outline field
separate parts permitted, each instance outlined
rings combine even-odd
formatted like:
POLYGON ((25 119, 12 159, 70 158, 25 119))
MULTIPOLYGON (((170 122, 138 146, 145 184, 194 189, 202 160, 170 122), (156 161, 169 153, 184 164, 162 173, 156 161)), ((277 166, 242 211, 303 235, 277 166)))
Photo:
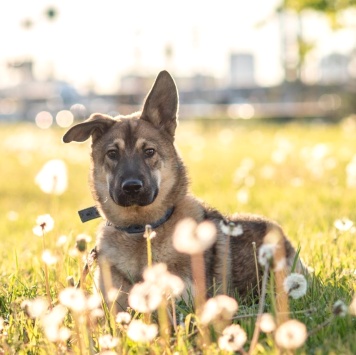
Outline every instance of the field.
MULTIPOLYGON (((341 300, 348 308, 356 292, 356 228, 353 224, 356 220, 356 125, 352 120, 336 125, 293 123, 283 125, 248 122, 209 122, 182 122, 178 128, 176 144, 188 168, 193 193, 213 206, 228 214, 239 211, 266 215, 280 223, 305 262, 313 270, 305 296, 298 299, 289 299, 290 317, 305 324, 309 335, 305 343, 295 352, 299 354, 356 354, 356 316, 340 314, 332 305, 341 300)), ((65 316, 64 323, 71 333, 69 338, 49 341, 40 321, 28 316, 23 302, 41 296, 46 298, 46 279, 48 279, 53 306, 59 304, 58 295, 67 285, 67 278, 72 275, 76 281, 80 278, 81 260, 73 251, 77 235, 82 234, 90 235, 89 249, 93 246, 99 219, 81 224, 76 211, 93 205, 88 184, 89 153, 90 143, 65 145, 60 141, 65 129, 57 128, 42 130, 30 124, 2 125, 0 131, 0 139, 2 151, 0 183, 0 232, 1 236, 0 299, 0 354, 103 353, 107 349, 121 353, 192 354, 197 352, 197 332, 188 305, 177 307, 178 318, 183 324, 167 343, 160 335, 150 342, 137 342, 127 337, 125 326, 114 322, 108 314, 96 324, 81 321, 75 311, 65 316), (62 159, 68 168, 68 187, 62 195, 45 194, 35 183, 35 176, 49 159, 62 159), (38 215, 50 214, 54 220, 54 228, 42 237, 34 235, 33 230, 38 215), (45 264, 41 257, 44 248, 50 250, 57 262, 45 264), (105 345, 97 340, 105 334, 112 334, 119 342, 105 345)), ((257 305, 240 303, 234 322, 240 324, 247 334, 247 340, 242 351, 248 351, 256 321, 257 305)), ((279 353, 271 335, 261 334, 255 354, 279 353)), ((268 288, 265 311, 273 313, 273 296, 268 288)), ((211 354, 226 353, 213 342, 204 353, 211 354)), ((87 289, 92 289, 89 275, 87 289)))

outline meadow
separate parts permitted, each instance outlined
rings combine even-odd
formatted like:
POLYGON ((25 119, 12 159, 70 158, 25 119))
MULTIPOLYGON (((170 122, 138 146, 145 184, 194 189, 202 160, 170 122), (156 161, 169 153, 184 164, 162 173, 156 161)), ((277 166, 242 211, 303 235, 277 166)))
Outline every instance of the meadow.
MULTIPOLYGON (((300 256, 311 271, 306 294, 297 299, 289 298, 290 317, 306 325, 308 336, 304 344, 295 350, 283 350, 275 344, 274 333, 261 333, 253 353, 258 354, 294 353, 301 354, 356 354, 356 317, 348 309, 356 292, 356 121, 350 119, 334 125, 295 122, 286 124, 232 121, 187 121, 179 123, 176 144, 188 168, 193 193, 224 213, 247 212, 266 215, 281 224, 295 247, 300 249, 300 256)), ((46 324, 34 310, 32 314, 29 300, 49 299, 45 288, 49 286, 51 304, 44 307, 44 313, 62 302, 59 295, 72 282, 69 276, 78 282, 83 265, 82 256, 75 248, 78 235, 90 236, 88 250, 95 245, 95 234, 99 220, 81 223, 76 211, 93 205, 88 183, 90 143, 64 145, 60 138, 66 130, 58 127, 43 130, 31 124, 2 125, 0 127, 0 143, 2 151, 0 182, 0 254, 0 354, 64 354, 68 353, 187 354, 228 354, 228 350, 219 349, 218 340, 221 330, 209 328, 212 333, 211 345, 199 351, 199 325, 191 311, 191 305, 178 303, 176 310, 179 325, 167 341, 162 333, 151 340, 142 341, 129 336, 128 325, 118 320, 106 309, 105 315, 93 320, 85 312, 85 317, 72 309, 62 317, 64 333, 53 338, 46 333, 46 324), (45 194, 34 180, 45 163, 52 159, 59 159, 65 162, 68 173, 68 186, 61 195, 45 194), (33 232, 37 217, 49 213, 54 221, 54 228, 38 238, 33 232), (42 258, 43 249, 50 251, 51 260, 42 258), (105 342, 104 335, 112 335, 105 342)), ((245 304, 239 300, 239 308, 232 318, 246 333, 247 338, 240 352, 248 352, 255 326, 258 304, 254 301, 245 304)), ((275 313, 271 284, 267 290, 264 312, 275 313)), ((84 287, 91 293, 92 283, 90 274, 84 287)), ((130 314, 136 320, 143 316, 133 310, 130 314)), ((149 322, 158 323, 155 314, 149 322)))

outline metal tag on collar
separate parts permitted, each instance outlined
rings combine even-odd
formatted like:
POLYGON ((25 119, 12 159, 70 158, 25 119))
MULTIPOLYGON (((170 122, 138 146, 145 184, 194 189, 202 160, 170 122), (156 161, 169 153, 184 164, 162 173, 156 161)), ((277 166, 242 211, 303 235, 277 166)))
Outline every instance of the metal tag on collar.
POLYGON ((82 222, 84 223, 93 219, 95 219, 101 217, 96 207, 94 206, 78 211, 79 216, 82 222))

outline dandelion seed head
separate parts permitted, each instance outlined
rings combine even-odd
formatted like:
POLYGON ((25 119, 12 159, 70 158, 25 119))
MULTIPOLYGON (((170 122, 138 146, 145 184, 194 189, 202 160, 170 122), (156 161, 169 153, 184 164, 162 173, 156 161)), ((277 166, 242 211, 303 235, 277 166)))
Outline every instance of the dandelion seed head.
POLYGON ((167 265, 164 263, 159 263, 155 264, 151 267, 145 269, 143 273, 143 278, 145 281, 154 283, 155 282, 167 273, 167 265))
POLYGON ((237 191, 236 196, 237 201, 241 204, 247 204, 249 201, 250 196, 249 189, 245 187, 242 187, 237 191))
POLYGON ((77 248, 73 247, 75 248, 71 248, 68 252, 69 256, 73 258, 77 258, 81 255, 77 248))
POLYGON ((203 253, 207 249, 212 246, 216 239, 216 229, 213 223, 208 221, 203 222, 198 225, 194 220, 190 218, 186 218, 178 223, 175 229, 173 236, 173 244, 176 250, 183 253, 191 255, 203 253))
POLYGON ((144 283, 137 284, 133 287, 129 294, 128 300, 130 307, 139 312, 144 313, 150 313, 158 308, 162 301, 162 292, 161 288, 154 284, 147 282, 142 282, 144 283))
POLYGON ((44 193, 51 194, 60 195, 66 191, 67 187, 67 170, 66 165, 63 160, 58 159, 54 159, 47 162, 42 168, 36 176, 35 182, 40 188, 44 193))
POLYGON ((48 214, 44 214, 46 215, 41 215, 37 217, 36 221, 36 225, 33 229, 33 233, 37 236, 42 237, 44 233, 46 233, 52 230, 54 226, 54 221, 52 217, 48 214))
POLYGON ((131 320, 132 317, 131 316, 128 312, 119 312, 116 316, 116 322, 120 324, 129 324, 131 320))
POLYGON ((334 225, 334 227, 338 230, 342 232, 346 232, 350 230, 354 225, 353 221, 345 217, 340 219, 335 220, 334 225))
POLYGON ((110 349, 116 347, 119 343, 119 339, 109 334, 107 334, 99 337, 99 344, 101 348, 106 349, 110 349))
POLYGON ((56 245, 57 247, 61 247, 67 243, 68 237, 65 235, 61 235, 57 240, 56 245))
POLYGON ((332 311, 335 316, 345 317, 346 316, 348 312, 348 308, 344 302, 340 300, 338 300, 333 304, 332 311))
POLYGON ((261 331, 265 333, 269 333, 273 332, 276 328, 276 324, 274 319, 272 315, 268 313, 263 313, 260 320, 260 327, 261 331))
POLYGON ((145 324, 140 320, 132 320, 128 327, 127 332, 127 336, 134 341, 139 342, 149 342, 153 340, 157 335, 158 331, 158 328, 156 324, 145 324))
POLYGON ((104 310, 100 308, 97 308, 90 311, 90 316, 92 320, 93 320, 104 317, 105 315, 104 310))
POLYGON ((49 306, 49 305, 48 301, 44 298, 39 297, 33 300, 26 300, 21 303, 21 308, 25 310, 28 315, 33 319, 42 317, 47 311, 49 306))
POLYGON ((92 294, 94 295, 90 295, 87 299, 87 307, 89 310, 93 310, 97 308, 101 307, 102 301, 101 296, 100 298, 99 294, 92 294))
POLYGON ((271 262, 274 255, 275 250, 276 246, 275 244, 264 244, 259 248, 258 253, 258 260, 259 264, 263 267, 267 267, 271 262))
POLYGON ((280 347, 284 349, 296 349, 302 346, 305 342, 307 338, 307 330, 305 324, 302 323, 294 319, 285 322, 278 327, 275 333, 275 338, 276 344, 280 347))
POLYGON ((246 332, 242 329, 240 325, 236 324, 232 324, 224 329, 224 330, 221 337, 219 337, 218 344, 220 349, 223 350, 234 352, 240 350, 246 342, 247 338, 246 332))
POLYGON ((292 273, 284 279, 283 286, 285 291, 288 295, 294 299, 296 299, 300 298, 306 294, 307 288, 307 281, 304 275, 296 273, 292 273))
POLYGON ((200 320, 202 324, 208 324, 218 319, 230 320, 235 313, 236 313, 238 309, 238 305, 235 299, 232 298, 225 295, 220 295, 210 298, 204 305, 201 316, 200 320))
POLYGON ((72 311, 78 313, 84 312, 87 308, 87 301, 84 293, 83 290, 74 288, 75 287, 70 287, 63 289, 59 294, 59 300, 62 305, 68 308, 72 311))
POLYGON ((184 290, 185 286, 183 281, 177 276, 170 273, 167 269, 167 265, 163 263, 158 263, 149 268, 146 268, 143 274, 143 278, 146 282, 157 285, 161 289, 163 293, 172 295, 172 296, 176 297, 182 294, 184 290))
POLYGON ((14 211, 10 211, 7 213, 7 217, 9 221, 17 221, 19 217, 19 216, 18 212, 14 211))
POLYGON ((231 222, 227 222, 223 220, 220 223, 220 227, 223 234, 233 236, 231 237, 236 237, 242 235, 243 233, 243 229, 241 225, 241 224, 230 221, 231 222))
POLYGON ((115 302, 118 297, 118 296, 120 292, 121 291, 117 289, 113 287, 109 289, 107 293, 107 297, 110 302, 115 302))
POLYGON ((62 341, 66 341, 70 337, 71 333, 69 329, 61 326, 62 321, 63 323, 64 318, 67 313, 67 309, 61 305, 57 305, 50 311, 52 312, 46 313, 43 317, 42 315, 41 321, 45 334, 49 341, 53 342, 62 341))
POLYGON ((52 253, 50 250, 44 250, 42 254, 42 260, 45 264, 49 266, 52 265, 56 264, 58 262, 58 258, 54 255, 52 253))

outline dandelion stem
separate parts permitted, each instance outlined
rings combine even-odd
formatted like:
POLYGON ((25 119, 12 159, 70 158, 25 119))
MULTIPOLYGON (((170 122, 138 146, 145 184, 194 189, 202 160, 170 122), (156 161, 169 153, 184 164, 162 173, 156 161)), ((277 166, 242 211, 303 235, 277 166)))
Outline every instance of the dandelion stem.
POLYGON ((151 267, 152 265, 152 255, 151 242, 150 238, 147 238, 147 253, 148 267, 151 267))
POLYGON ((195 304, 196 313, 199 317, 201 309, 206 300, 206 285, 205 270, 204 257, 203 253, 198 253, 200 254, 195 254, 191 256, 192 266, 192 275, 194 284, 195 304))
POLYGON ((175 305, 175 300, 173 296, 172 295, 171 300, 172 313, 173 327, 176 334, 177 334, 177 321, 175 305))
POLYGON ((77 335, 79 347, 79 351, 80 355, 84 355, 85 354, 84 351, 83 341, 79 325, 81 323, 79 323, 80 321, 78 315, 75 315, 74 318, 75 328, 77 335))
POLYGON ((144 237, 146 238, 147 242, 147 263, 148 267, 151 267, 152 265, 152 253, 151 240, 152 228, 150 225, 146 225, 145 233, 144 237))
POLYGON ((222 282, 223 282, 222 286, 222 290, 223 294, 227 295, 227 281, 228 283, 227 277, 228 259, 229 255, 229 251, 231 234, 230 232, 226 237, 226 241, 224 255, 223 265, 223 269, 222 282))
POLYGON ((257 252, 256 243, 254 242, 252 242, 253 250, 254 254, 254 258, 256 271, 257 284, 258 292, 259 297, 261 297, 260 283, 259 280, 259 271, 257 257, 257 252))
POLYGON ((275 295, 276 301, 276 309, 277 325, 281 324, 289 319, 288 314, 289 309, 288 296, 285 290, 284 291, 283 283, 286 276, 286 272, 285 268, 280 269, 276 267, 280 261, 285 260, 285 250, 284 241, 278 232, 279 238, 278 244, 275 252, 274 259, 274 271, 275 279, 276 297, 275 295))
MULTIPOLYGON (((52 301, 50 291, 49 278, 49 274, 47 265, 44 261, 43 263, 44 267, 45 280, 45 284, 47 297, 49 304, 49 308, 52 309, 52 301)), ((43 228, 42 231, 42 237, 43 253, 46 249, 45 244, 45 233, 43 228)))
POLYGON ((262 282, 262 286, 261 295, 259 303, 259 307, 256 321, 253 335, 249 351, 249 354, 252 354, 255 347, 256 347, 258 340, 260 331, 260 327, 261 317, 263 313, 265 304, 265 300, 269 270, 269 264, 266 264, 266 265, 263 276, 262 282))
MULTIPOLYGON (((205 254, 201 253, 191 255, 192 269, 192 276, 194 284, 194 290, 195 310, 196 314, 199 318, 202 312, 203 306, 206 300, 206 285, 205 268, 204 255, 205 254)), ((204 324, 199 325, 200 337, 198 341, 199 345, 203 348, 210 344, 210 338, 208 330, 204 324)))
POLYGON ((167 301, 165 297, 163 297, 162 304, 161 302, 159 309, 158 307, 158 312, 159 324, 160 334, 166 345, 167 346, 169 346, 170 334, 170 328, 168 320, 167 311, 167 301))

